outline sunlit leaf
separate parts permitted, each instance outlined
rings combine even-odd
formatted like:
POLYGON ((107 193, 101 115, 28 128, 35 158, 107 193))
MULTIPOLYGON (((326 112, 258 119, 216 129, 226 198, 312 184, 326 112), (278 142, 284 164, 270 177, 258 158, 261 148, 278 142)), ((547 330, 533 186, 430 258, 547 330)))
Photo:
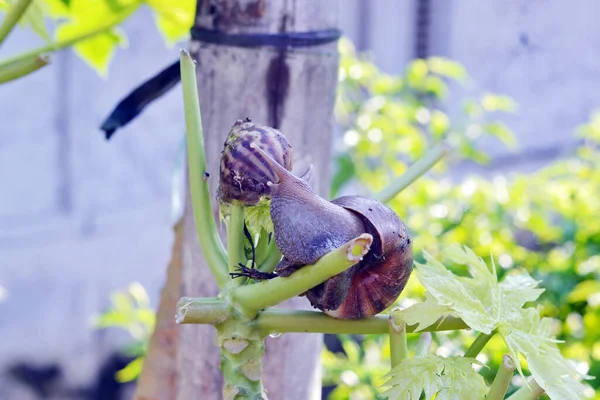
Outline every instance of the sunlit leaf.
POLYGON ((472 366, 478 360, 461 357, 453 357, 445 358, 433 355, 414 357, 405 359, 387 375, 388 381, 383 385, 388 388, 383 394, 394 400, 418 400, 423 392, 426 400, 430 400, 435 396, 435 400, 476 399, 482 399, 488 391, 482 376, 475 372, 472 366))
POLYGON ((132 361, 126 366, 122 369, 118 371, 115 376, 116 380, 121 383, 129 382, 135 380, 140 374, 142 370, 144 359, 144 357, 138 357, 132 361))
POLYGON ((459 63, 455 61, 445 58, 439 57, 431 57, 427 59, 428 65, 431 72, 444 76, 452 78, 458 81, 464 81, 468 76, 468 75, 464 67, 459 63))
POLYGON ((417 325, 415 332, 420 331, 434 324, 439 319, 445 315, 450 315, 452 311, 451 307, 439 305, 434 297, 430 293, 426 293, 426 300, 415 304, 401 311, 394 311, 394 314, 399 316, 408 325, 417 325))
POLYGON ((484 130, 490 133, 496 137, 504 143, 507 147, 511 148, 515 148, 517 143, 516 138, 514 134, 507 126, 500 122, 492 122, 484 125, 484 130))
POLYGON ((514 100, 507 96, 488 93, 483 96, 481 103, 484 109, 489 112, 500 111, 511 112, 517 110, 517 104, 514 100))
MULTIPOLYGON (((81 0, 73 0, 70 5, 68 15, 69 21, 60 25, 56 31, 56 41, 62 41, 69 40, 108 26, 121 23, 137 9, 142 2, 131 0, 119 3, 118 9, 112 8, 107 2, 101 1, 90 2, 81 0)), ((113 28, 74 45, 74 49, 85 61, 102 75, 106 75, 109 64, 118 46, 124 47, 127 43, 125 35, 118 28, 113 28)))
POLYGON ((197 2, 196 0, 179 0, 175 2, 168 0, 148 0, 148 5, 153 9, 156 22, 161 32, 169 44, 172 45, 177 41, 187 37, 194 22, 195 11, 197 2))

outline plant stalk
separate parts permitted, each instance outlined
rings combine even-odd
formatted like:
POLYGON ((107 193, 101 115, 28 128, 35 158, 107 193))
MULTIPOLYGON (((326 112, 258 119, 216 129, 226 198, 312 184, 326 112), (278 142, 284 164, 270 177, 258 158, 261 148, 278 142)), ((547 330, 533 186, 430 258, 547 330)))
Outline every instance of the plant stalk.
POLYGON ((232 289, 230 293, 232 303, 235 308, 243 314, 252 318, 261 310, 274 305, 301 294, 354 265, 369 251, 373 238, 370 234, 361 234, 361 235, 320 258, 315 264, 301 268, 288 277, 279 277, 249 285, 240 286, 232 289))
POLYGON ((38 70, 39 69, 49 64, 50 61, 48 57, 43 55, 44 56, 38 56, 13 64, 8 65, 4 67, 0 67, 0 84, 4 83, 20 78, 38 70))
MULTIPOLYGON (((227 242, 228 268, 230 273, 235 272, 239 263, 245 264, 246 258, 244 248, 244 207, 241 205, 232 205, 230 209, 229 223, 227 227, 227 242)), ((234 280, 234 282, 240 282, 243 280, 234 280)))
POLYGON ((389 328, 390 353, 391 359, 391 368, 398 366, 408 355, 407 343, 406 330, 406 323, 403 322, 401 325, 396 325, 392 317, 388 318, 389 328))
POLYGON ((188 323, 218 325, 233 317, 231 311, 227 303, 216 298, 198 298, 182 297, 177 304, 176 323, 181 324, 188 323))
POLYGON ((494 330, 489 334, 479 333, 476 339, 471 345, 464 355, 464 357, 476 358, 480 352, 494 335, 497 332, 494 330))
POLYGON ((503 400, 510 383, 515 371, 516 367, 514 362, 512 358, 508 355, 504 355, 500 366, 489 390, 486 400, 503 400))
POLYGON ((19 0, 6 12, 5 17, 0 27, 0 47, 7 37, 24 14, 32 2, 32 0, 19 0))
POLYGON ((281 261, 282 255, 280 251, 277 247, 273 238, 268 245, 268 254, 264 261, 259 265, 259 270, 263 272, 273 272, 277 266, 280 261, 281 261))
POLYGON ((544 389, 540 387, 536 381, 532 378, 528 380, 527 384, 523 386, 505 400, 533 400, 537 399, 544 393, 544 389))
POLYGON ((182 50, 180 55, 181 77, 184 103, 189 171, 190 190, 194 217, 200 245, 209 267, 218 284, 222 288, 229 279, 227 273, 227 258, 224 247, 218 233, 213 215, 209 192, 208 182, 205 178, 206 164, 200 106, 196 81, 195 64, 187 51, 182 50))
MULTIPOLYGON (((270 308, 259 313, 257 318, 247 323, 256 327, 262 337, 274 333, 290 333, 294 332, 305 333, 351 334, 384 334, 389 332, 389 315, 379 315, 368 318, 352 320, 337 319, 326 315, 319 311, 311 311, 270 308)), ((218 325, 232 316, 231 312, 226 302, 215 298, 194 298, 184 297, 178 301, 177 320, 178 324, 207 324, 218 325)), ((424 330, 426 332, 465 329, 469 328, 461 319, 450 317, 440 318, 439 323, 433 324, 424 330)), ((415 331, 417 325, 407 326, 407 334, 415 331)))
POLYGON ((267 398, 262 383, 262 375, 263 371, 262 358, 264 354, 264 340, 260 339, 256 340, 237 337, 235 329, 230 332, 219 331, 219 335, 222 341, 221 352, 221 361, 220 368, 223 374, 224 381, 223 390, 223 400, 241 399, 258 400, 267 398))
POLYGON ((430 169, 447 154, 448 150, 446 145, 442 143, 432 148, 420 159, 406 170, 404 174, 395 179, 386 187, 374 196, 376 200, 386 203, 390 201, 419 177, 430 169))

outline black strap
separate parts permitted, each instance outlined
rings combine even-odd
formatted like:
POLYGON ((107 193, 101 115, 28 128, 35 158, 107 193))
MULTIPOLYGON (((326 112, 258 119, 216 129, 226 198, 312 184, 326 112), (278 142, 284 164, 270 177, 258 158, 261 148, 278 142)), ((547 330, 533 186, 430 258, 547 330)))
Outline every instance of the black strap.
POLYGON ((341 31, 337 29, 328 29, 316 31, 299 32, 267 33, 257 33, 229 34, 222 32, 199 27, 195 27, 191 29, 191 37, 198 41, 206 43, 238 47, 252 48, 259 47, 274 47, 280 49, 317 46, 337 41, 341 35, 341 31))
MULTIPOLYGON (((341 35, 341 31, 337 29, 329 29, 317 31, 277 33, 273 34, 262 33, 240 34, 230 34, 198 27, 193 27, 190 32, 193 39, 201 42, 222 45, 248 48, 265 47, 273 47, 283 51, 292 48, 316 46, 337 41, 341 35)), ((146 106, 163 95, 176 85, 180 79, 180 73, 179 60, 178 60, 139 86, 119 103, 112 112, 102 124, 100 129, 104 131, 106 139, 110 139, 116 130, 125 126, 138 116, 146 106)))

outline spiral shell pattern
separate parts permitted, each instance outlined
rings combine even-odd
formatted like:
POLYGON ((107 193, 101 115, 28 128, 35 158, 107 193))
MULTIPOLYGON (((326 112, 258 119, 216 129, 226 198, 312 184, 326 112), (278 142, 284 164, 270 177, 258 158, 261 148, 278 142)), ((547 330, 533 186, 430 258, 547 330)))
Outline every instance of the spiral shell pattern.
POLYGON ((278 181, 277 175, 269 166, 262 156, 251 146, 252 142, 290 172, 293 166, 293 153, 292 146, 280 131, 273 128, 252 123, 250 119, 246 118, 235 122, 224 145, 221 158, 218 196, 220 201, 231 204, 236 203, 250 206, 258 204, 263 196, 269 196, 271 188, 266 183, 278 181))

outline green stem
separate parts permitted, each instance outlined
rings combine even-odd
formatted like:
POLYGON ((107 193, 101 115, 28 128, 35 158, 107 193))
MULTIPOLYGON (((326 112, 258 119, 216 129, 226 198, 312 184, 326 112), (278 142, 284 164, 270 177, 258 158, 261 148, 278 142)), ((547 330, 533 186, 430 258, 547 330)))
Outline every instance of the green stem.
POLYGON ((533 400, 537 399, 544 393, 544 389, 540 387, 536 381, 532 378, 528 380, 527 384, 522 387, 511 395, 505 400, 533 400))
POLYGON ((4 83, 20 78, 38 70, 39 69, 49 64, 49 58, 46 56, 39 56, 0 68, 0 84, 4 83))
POLYGON ((368 252, 373 239, 370 234, 361 234, 361 235, 322 257, 313 265, 303 267, 288 277, 279 277, 250 285, 240 286, 232 289, 230 293, 234 307, 248 317, 254 317, 259 310, 278 304, 286 300, 301 294, 354 265, 368 252))
POLYGON ((429 332, 425 332, 421 334, 416 346, 415 351, 415 356, 423 356, 427 355, 431 347, 432 341, 432 334, 429 332))
POLYGON ((256 265, 258 266, 262 265, 267 258, 270 254, 270 250, 269 235, 264 229, 261 229, 258 241, 255 248, 256 259, 255 260, 256 265))
POLYGON ((6 13, 1 26, 0 24, 0 45, 1 45, 21 18, 33 0, 18 0, 6 13))
POLYGON ((77 36, 57 42, 49 44, 45 46, 19 54, 13 57, 0 61, 0 68, 42 55, 48 53, 57 51, 66 48, 97 35, 109 30, 115 27, 121 22, 122 18, 98 28, 77 36))
POLYGON ((406 325, 404 322, 400 325, 395 325, 393 318, 390 317, 388 321, 389 325, 390 357, 391 355, 391 368, 398 366, 408 355, 407 343, 406 330, 406 325))
POLYGON ((180 60, 186 127, 190 188, 193 211, 198 236, 202 250, 208 265, 219 286, 225 285, 228 280, 227 269, 227 259, 223 244, 218 234, 212 211, 208 183, 204 175, 206 171, 206 163, 201 115, 195 71, 195 64, 187 51, 182 50, 180 60))
POLYGON ((471 345, 464 355, 464 357, 471 358, 475 358, 485 346, 494 335, 497 331, 493 331, 489 334, 480 333, 475 340, 471 345))
POLYGON ((261 378, 263 373, 262 358, 264 354, 264 340, 260 339, 251 339, 240 337, 234 328, 227 327, 217 333, 222 341, 221 354, 221 370, 223 374, 224 381, 223 390, 223 399, 248 399, 257 400, 266 398, 261 378))
POLYGON ((191 320, 196 324, 203 324, 218 325, 231 318, 232 314, 230 308, 227 303, 216 298, 197 298, 183 297, 178 302, 177 306, 176 323, 181 324, 190 323, 191 320))
MULTIPOLYGON (((259 313, 257 318, 248 322, 251 327, 255 327, 263 337, 272 333, 290 333, 294 332, 305 333, 351 334, 384 334, 389 332, 389 315, 379 315, 368 318, 352 320, 336 319, 318 311, 310 311, 270 308, 259 313)), ((179 300, 177 310, 177 323, 182 324, 205 324, 218 325, 231 318, 233 314, 225 301, 215 298, 194 298, 184 297, 179 300)), ((461 319, 450 317, 440 318, 439 323, 433 324, 420 332, 443 331, 465 329, 469 328, 461 319)), ((417 327, 417 324, 407 326, 406 333, 413 333, 417 327)))
POLYGON ((272 239, 268 246, 268 254, 265 260, 259 265, 259 270, 263 272, 273 272, 277 266, 280 261, 281 261, 282 255, 280 251, 277 247, 273 238, 272 239))
POLYGON ((512 378, 516 367, 514 362, 512 358, 508 355, 503 355, 502 362, 490 387, 486 400, 503 400, 512 378))
POLYGON ((385 188, 375 195, 376 199, 384 203, 388 202, 418 178, 430 169, 447 154, 447 148, 445 144, 441 144, 434 147, 426 153, 424 157, 419 160, 407 169, 405 173, 394 180, 385 188))
POLYGON ((235 272, 236 268, 239 263, 245 264, 246 258, 244 248, 244 207, 241 205, 231 205, 230 210, 229 223, 227 229, 227 248, 229 272, 235 272))

